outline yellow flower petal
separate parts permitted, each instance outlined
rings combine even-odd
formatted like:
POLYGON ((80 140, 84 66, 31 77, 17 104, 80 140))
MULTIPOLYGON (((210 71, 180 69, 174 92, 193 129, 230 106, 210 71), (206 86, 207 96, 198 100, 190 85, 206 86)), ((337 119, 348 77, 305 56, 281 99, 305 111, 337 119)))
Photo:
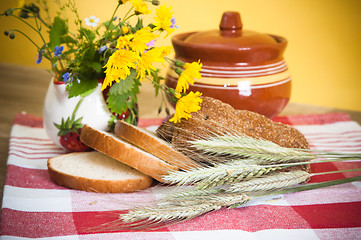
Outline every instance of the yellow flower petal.
POLYGON ((174 116, 169 121, 176 123, 181 121, 180 120, 183 118, 187 119, 191 118, 191 113, 199 111, 201 109, 200 104, 203 100, 199 97, 203 94, 197 91, 196 93, 192 92, 191 92, 187 95, 182 97, 177 101, 174 116))
POLYGON ((104 71, 106 75, 101 90, 104 90, 107 86, 111 86, 112 85, 114 81, 119 82, 120 80, 124 80, 130 73, 130 68, 134 68, 136 67, 135 62, 137 61, 138 57, 136 53, 122 49, 119 49, 111 55, 107 63, 107 64, 103 67, 107 69, 104 71))
POLYGON ((136 12, 140 14, 150 14, 151 12, 148 8, 147 4, 141 0, 130 0, 135 10, 135 12, 136 12))
POLYGON ((121 36, 117 39, 117 43, 116 48, 119 49, 125 49, 129 50, 129 49, 132 44, 132 40, 134 37, 134 35, 132 34, 127 34, 129 35, 121 36))
POLYGON ((171 19, 172 19, 172 15, 173 13, 171 11, 172 7, 167 7, 166 3, 165 5, 159 7, 156 11, 155 24, 154 22, 155 28, 152 30, 157 30, 166 31, 167 33, 166 37, 170 34, 174 32, 175 28, 171 28, 172 24, 171 19))
POLYGON ((138 73, 137 77, 142 80, 145 76, 147 74, 145 73, 150 74, 150 70, 156 70, 156 68, 152 65, 157 62, 162 63, 166 60, 164 59, 165 55, 169 54, 172 47, 170 47, 164 46, 166 47, 159 47, 151 49, 150 50, 143 53, 138 62, 137 68, 138 72, 138 73))
POLYGON ((175 89, 178 92, 186 92, 187 89, 188 91, 189 85, 189 84, 193 85, 194 83, 194 79, 200 79, 201 77, 200 71, 202 70, 202 62, 201 64, 199 60, 198 62, 187 63, 184 65, 184 69, 185 69, 180 76, 178 80, 177 85, 175 89))
POLYGON ((142 53, 148 48, 147 43, 148 43, 158 37, 159 36, 151 32, 151 29, 148 27, 138 30, 134 35, 134 37, 131 44, 132 48, 135 52, 139 52, 142 53))

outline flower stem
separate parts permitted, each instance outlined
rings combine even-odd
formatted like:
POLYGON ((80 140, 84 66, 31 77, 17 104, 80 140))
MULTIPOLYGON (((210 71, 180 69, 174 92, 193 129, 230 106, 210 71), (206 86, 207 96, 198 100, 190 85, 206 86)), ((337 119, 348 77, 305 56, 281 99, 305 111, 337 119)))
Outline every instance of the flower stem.
MULTIPOLYGON (((19 17, 15 15, 10 15, 16 18, 25 24, 29 27, 39 35, 49 55, 51 55, 51 52, 47 45, 45 40, 39 29, 39 28, 37 29, 30 24, 26 21, 19 17)), ((39 50, 41 49, 34 41, 23 32, 19 30, 13 30, 22 34, 23 35, 34 44, 37 48, 39 50)), ((35 21, 37 26, 38 27, 38 24, 36 20, 36 17, 34 16, 35 21)), ((50 60, 51 58, 44 55, 46 58, 50 60)))
POLYGON ((106 28, 109 33, 109 31, 110 25, 113 20, 118 9, 121 4, 118 2, 118 4, 115 9, 111 17, 111 19, 110 19, 108 24, 106 28))
POLYGON ((128 16, 130 13, 134 8, 133 5, 124 16, 123 19, 124 22, 134 15, 136 14, 130 15, 128 18, 128 16))
MULTIPOLYGON (((126 21, 132 17, 136 15, 137 14, 132 14, 126 18, 125 17, 123 21, 126 21)), ((127 14, 128 14, 128 13, 127 12, 127 14)))
POLYGON ((20 30, 15 29, 11 29, 11 31, 17 32, 21 34, 25 37, 39 50, 40 50, 40 47, 28 36, 23 32, 20 30))

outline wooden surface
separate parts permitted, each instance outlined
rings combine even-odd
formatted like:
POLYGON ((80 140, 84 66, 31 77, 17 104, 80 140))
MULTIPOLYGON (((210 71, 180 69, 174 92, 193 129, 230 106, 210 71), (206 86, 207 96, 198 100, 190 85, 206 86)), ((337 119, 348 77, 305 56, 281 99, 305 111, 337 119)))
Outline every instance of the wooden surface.
MULTIPOLYGON (((0 63, 0 114, 0 194, 2 203, 3 189, 6 172, 6 164, 8 155, 9 137, 13 120, 16 114, 20 112, 25 112, 37 116, 42 116, 42 107, 45 94, 51 79, 51 75, 46 70, 28 67, 0 63)), ((143 84, 139 98, 139 105, 140 117, 146 118, 155 117, 165 117, 164 111, 161 115, 157 114, 161 101, 160 97, 154 98, 154 92, 150 84, 143 84)), ((343 112, 349 114, 351 118, 361 124, 361 112, 355 112, 329 108, 292 103, 290 103, 280 115, 290 115, 311 114, 335 112, 343 112)))

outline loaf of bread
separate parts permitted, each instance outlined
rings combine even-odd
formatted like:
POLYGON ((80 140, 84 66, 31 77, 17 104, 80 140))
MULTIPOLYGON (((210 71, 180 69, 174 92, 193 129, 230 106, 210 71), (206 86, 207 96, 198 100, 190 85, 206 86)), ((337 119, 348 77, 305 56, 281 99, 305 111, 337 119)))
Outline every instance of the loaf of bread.
POLYGON ((86 145, 115 159, 130 166, 147 175, 152 177, 161 182, 165 181, 161 178, 165 175, 169 173, 169 171, 179 170, 179 168, 173 165, 130 143, 122 139, 111 133, 95 129, 87 125, 85 125, 82 130, 80 137, 80 140, 86 145))
MULTIPOLYGON (((290 148, 309 149, 309 143, 302 133, 292 126, 276 122, 262 115, 246 110, 236 110, 231 106, 216 99, 208 97, 203 97, 201 108, 198 112, 192 113, 192 117, 187 120, 181 120, 181 122, 176 124, 166 121, 156 130, 158 134, 172 143, 175 148, 192 159, 197 160, 200 156, 195 149, 192 149, 188 143, 193 140, 202 139, 216 135, 223 135, 230 132, 235 133, 245 134, 254 138, 268 140, 277 144, 280 146, 290 148)), ((309 165, 304 165, 296 168, 309 171, 309 165)))
POLYGON ((59 185, 74 189, 92 192, 109 193, 125 193, 137 191, 145 189, 151 186, 153 179, 150 177, 108 156, 96 151, 90 152, 79 152, 66 154, 51 158, 47 161, 49 175, 52 180, 59 185))

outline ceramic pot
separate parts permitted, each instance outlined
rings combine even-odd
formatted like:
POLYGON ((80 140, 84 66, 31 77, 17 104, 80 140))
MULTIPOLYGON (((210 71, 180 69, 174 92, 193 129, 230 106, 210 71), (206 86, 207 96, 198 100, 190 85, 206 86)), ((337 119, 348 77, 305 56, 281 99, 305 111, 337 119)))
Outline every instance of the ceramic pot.
MULTIPOLYGON (((60 142, 60 137, 58 136, 59 130, 53 123, 60 124, 62 120, 72 116, 74 110, 79 102, 80 97, 68 98, 68 93, 65 89, 65 83, 54 81, 54 79, 50 82, 45 99, 43 109, 43 123, 46 133, 53 142, 60 147, 65 148, 60 142)), ((99 83, 96 89, 89 95, 84 98, 77 110, 75 115, 75 119, 82 117, 82 121, 81 122, 99 130, 108 130, 108 122, 111 116, 111 114, 104 100, 101 90, 101 83, 99 83)))
MULTIPOLYGON (((243 109, 253 111, 264 115, 271 118, 275 116, 282 111, 287 104, 289 100, 291 92, 291 77, 286 63, 283 57, 283 54, 287 44, 287 40, 283 37, 269 34, 263 34, 248 30, 244 30, 239 12, 225 12, 221 19, 219 29, 201 32, 192 32, 175 35, 172 39, 172 43, 175 51, 175 59, 187 62, 201 61, 203 65, 201 73, 203 78, 196 80, 194 85, 190 86, 189 91, 200 91, 205 96, 213 97, 231 105, 237 109, 243 109)), ((173 70, 169 70, 166 79, 166 85, 174 88, 177 83, 178 76, 173 70)))

